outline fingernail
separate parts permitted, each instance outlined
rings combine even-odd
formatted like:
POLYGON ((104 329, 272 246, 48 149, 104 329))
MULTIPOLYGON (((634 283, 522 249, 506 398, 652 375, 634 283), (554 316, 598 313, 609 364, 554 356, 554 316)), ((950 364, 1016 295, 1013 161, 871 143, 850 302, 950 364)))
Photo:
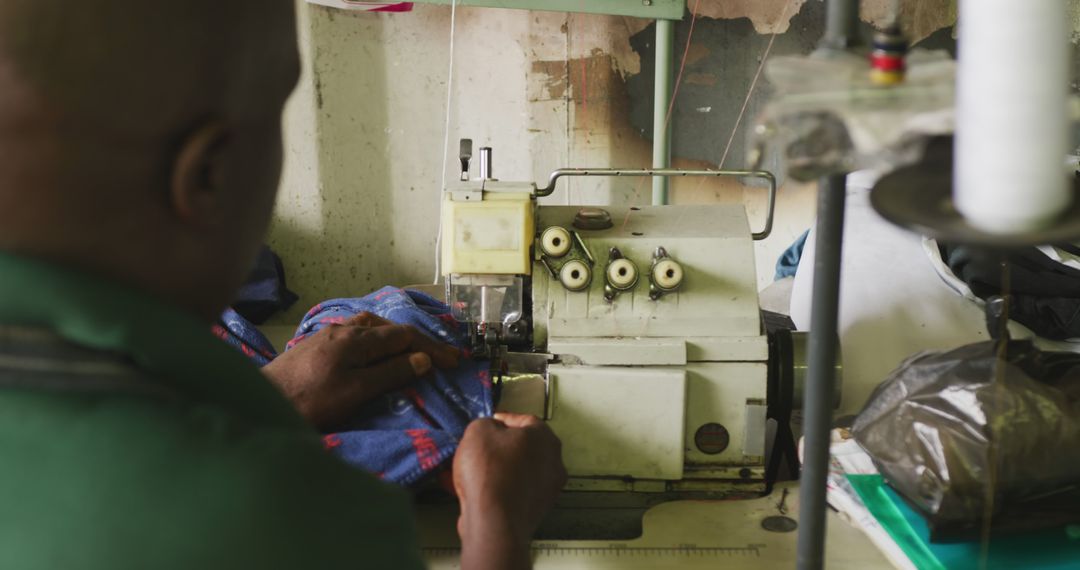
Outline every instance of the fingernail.
POLYGON ((432 364, 430 357, 425 353, 414 353, 409 356, 409 362, 417 376, 423 375, 430 371, 432 364))

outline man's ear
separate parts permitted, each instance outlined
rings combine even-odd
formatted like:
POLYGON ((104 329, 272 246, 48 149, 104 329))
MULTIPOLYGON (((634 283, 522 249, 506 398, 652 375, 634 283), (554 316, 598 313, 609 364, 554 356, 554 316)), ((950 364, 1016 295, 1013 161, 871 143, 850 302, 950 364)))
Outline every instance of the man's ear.
POLYGON ((170 183, 170 201, 174 214, 182 222, 199 226, 210 226, 220 224, 225 216, 224 161, 222 155, 227 143, 228 133, 223 123, 212 120, 201 125, 184 138, 174 161, 170 183))

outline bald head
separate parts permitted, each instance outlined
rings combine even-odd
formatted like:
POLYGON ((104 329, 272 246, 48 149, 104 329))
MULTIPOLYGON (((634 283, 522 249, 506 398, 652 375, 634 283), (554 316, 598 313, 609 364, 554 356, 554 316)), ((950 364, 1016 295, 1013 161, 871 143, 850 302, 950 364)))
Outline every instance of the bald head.
POLYGON ((209 115, 256 121, 262 113, 273 112, 282 94, 291 91, 298 66, 291 22, 292 4, 289 0, 99 0, 87 3, 55 0, 0 0, 0 56, 12 66, 17 79, 25 80, 53 111, 59 112, 73 125, 98 126, 118 136, 148 136, 169 134, 209 115))
POLYGON ((97 0, 91 3, 50 0, 0 0, 0 249, 48 258, 129 282, 206 317, 220 310, 245 274, 267 224, 280 167, 280 112, 298 74, 292 0, 97 0))

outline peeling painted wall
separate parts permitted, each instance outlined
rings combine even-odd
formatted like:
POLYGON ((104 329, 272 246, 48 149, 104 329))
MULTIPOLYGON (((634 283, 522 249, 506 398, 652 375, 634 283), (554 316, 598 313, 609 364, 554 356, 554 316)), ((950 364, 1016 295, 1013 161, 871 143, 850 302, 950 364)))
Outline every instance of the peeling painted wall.
MULTIPOLYGON (((651 161, 653 23, 632 18, 490 9, 458 8, 454 90, 448 114, 446 107, 449 7, 418 4, 410 14, 381 14, 338 11, 298 1, 305 74, 286 112, 286 167, 269 243, 284 257, 290 285, 303 299, 281 322, 294 322, 311 304, 330 297, 360 295, 386 284, 422 283, 432 280, 439 195, 443 173, 443 130, 449 113, 451 143, 445 175, 455 177, 457 138, 466 137, 495 148, 494 173, 503 180, 545 180, 552 169, 564 166, 647 166, 651 161)), ((767 45, 773 54, 810 52, 821 34, 822 0, 689 0, 699 11, 673 116, 675 166, 715 168, 726 151, 725 167, 743 167, 747 132, 770 89, 763 82, 746 98, 767 45), (745 102, 746 110, 737 130, 734 125, 745 102)), ((774 237, 757 245, 759 284, 769 283, 777 254, 812 222, 814 187, 784 184, 774 237)), ((548 203, 648 203, 651 191, 648 179, 579 179, 559 187, 548 203)), ((727 180, 675 179, 671 195, 676 203, 744 202, 756 227, 764 216, 764 191, 727 180)), ((956 0, 904 0, 901 17, 928 46, 951 47, 956 0)), ((864 19, 881 25, 892 0, 863 0, 864 19)), ((690 25, 690 17, 677 26, 677 56, 682 56, 690 25)))
POLYGON ((754 30, 757 34, 782 34, 789 31, 791 19, 801 10, 808 0, 739 0, 716 2, 698 2, 691 0, 688 5, 692 11, 697 6, 697 13, 699 17, 728 20, 747 19, 752 23, 754 30))
MULTIPOLYGON (((919 42, 940 30, 954 26, 957 20, 957 0, 902 0, 899 21, 906 34, 915 42, 919 42)), ((860 15, 864 21, 880 28, 888 24, 893 20, 892 15, 893 0, 861 0, 860 5, 860 15)))
MULTIPOLYGON (((784 0, 703 2, 694 29, 673 118, 673 154, 731 168, 744 167, 754 121, 772 95, 772 88, 758 75, 762 59, 767 56, 807 54, 814 50, 822 35, 825 6, 820 0, 784 0)), ((917 30, 918 47, 956 51, 951 29, 956 20, 955 2, 948 0, 907 0, 902 6, 901 21, 917 30)), ((643 64, 642 73, 628 78, 627 85, 632 100, 631 123, 647 138, 652 138, 652 111, 655 50, 651 44, 656 25, 650 24, 629 39, 643 64)), ((865 0, 861 14, 868 23, 861 31, 868 42, 876 25, 885 25, 889 19, 891 0, 865 0)), ((691 26, 679 25, 676 35, 676 54, 683 54, 691 26)), ((764 166, 771 170, 783 170, 776 157, 768 157, 764 166)))

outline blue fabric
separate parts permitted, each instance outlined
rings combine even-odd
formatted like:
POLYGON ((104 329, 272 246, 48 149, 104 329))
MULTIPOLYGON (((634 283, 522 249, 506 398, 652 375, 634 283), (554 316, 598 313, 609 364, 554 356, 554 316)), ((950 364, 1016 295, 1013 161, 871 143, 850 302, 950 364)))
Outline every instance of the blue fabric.
POLYGON ((277 353, 272 344, 258 329, 245 318, 233 309, 229 308, 224 311, 219 320, 212 328, 213 333, 226 342, 239 350, 252 361, 260 367, 264 366, 276 357, 277 353))
POLYGON ((281 259, 268 247, 264 245, 258 254, 255 265, 233 303, 232 308, 247 320, 257 324, 262 324, 275 312, 289 308, 297 301, 298 296, 286 287, 284 268, 281 259))
POLYGON ((783 279, 787 277, 792 277, 796 274, 809 233, 808 229, 792 243, 781 255, 776 264, 776 271, 774 281, 783 279))
MULTIPOLYGON (((349 464, 376 474, 386 480, 407 486, 418 484, 451 458, 466 427, 473 419, 490 416, 493 411, 493 391, 487 362, 465 358, 455 370, 438 370, 404 389, 381 396, 363 407, 343 432, 326 435, 324 441, 327 447, 349 464)), ((287 350, 324 327, 343 323, 356 314, 370 312, 393 322, 411 325, 432 338, 464 350, 468 349, 465 329, 452 318, 446 305, 425 294, 393 288, 385 288, 363 298, 337 299, 320 303, 305 316, 287 350)), ((265 337, 247 334, 239 319, 223 317, 231 337, 244 341, 263 342, 265 337)), ((258 364, 266 344, 240 349, 258 364)))

